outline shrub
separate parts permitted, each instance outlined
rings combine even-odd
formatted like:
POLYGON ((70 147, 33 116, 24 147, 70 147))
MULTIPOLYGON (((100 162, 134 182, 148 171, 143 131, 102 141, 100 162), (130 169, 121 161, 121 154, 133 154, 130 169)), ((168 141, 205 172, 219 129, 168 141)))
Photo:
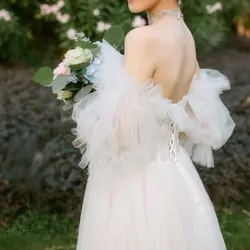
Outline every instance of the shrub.
MULTIPOLYGON (((122 24, 126 32, 133 28, 133 20, 135 18, 134 26, 139 25, 142 20, 140 15, 133 16, 128 10, 126 1, 118 0, 106 0, 104 5, 103 0, 77 0, 73 1, 67 0, 25 0, 21 1, 13 0, 2 0, 0 4, 0 11, 5 10, 9 12, 11 19, 7 21, 0 18, 0 35, 2 38, 0 44, 1 59, 10 62, 20 61, 34 65, 43 63, 43 60, 57 57, 57 55, 70 47, 72 42, 71 39, 77 31, 83 31, 93 39, 100 39, 102 33, 112 25, 117 24, 122 24)), ((235 29, 234 18, 242 13, 250 4, 248 0, 233 0, 229 2, 225 0, 218 2, 214 0, 182 0, 182 8, 185 15, 185 20, 193 33, 196 41, 198 53, 205 52, 220 45, 224 40, 227 34, 235 29)), ((142 18, 145 18, 145 14, 142 14, 142 18)))

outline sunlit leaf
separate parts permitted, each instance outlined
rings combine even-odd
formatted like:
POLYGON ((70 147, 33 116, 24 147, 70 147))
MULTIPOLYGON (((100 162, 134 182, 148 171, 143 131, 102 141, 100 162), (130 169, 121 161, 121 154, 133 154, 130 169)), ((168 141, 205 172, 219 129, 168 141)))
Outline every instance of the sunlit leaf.
POLYGON ((114 25, 116 26, 112 26, 104 35, 104 40, 105 40, 111 44, 113 46, 119 48, 123 45, 124 39, 125 37, 123 27, 119 25, 114 25))
POLYGON ((94 49, 98 47, 98 45, 96 44, 91 43, 83 41, 76 41, 76 46, 78 46, 84 49, 94 49))
POLYGON ((53 72, 51 68, 47 67, 43 67, 41 68, 37 71, 33 77, 33 81, 42 85, 46 86, 50 85, 53 80, 53 72))

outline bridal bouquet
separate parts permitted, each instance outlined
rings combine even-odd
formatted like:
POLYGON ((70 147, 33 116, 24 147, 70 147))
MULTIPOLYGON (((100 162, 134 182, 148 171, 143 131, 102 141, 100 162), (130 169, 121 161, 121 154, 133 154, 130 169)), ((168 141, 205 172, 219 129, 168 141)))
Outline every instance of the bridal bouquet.
MULTIPOLYGON (((48 67, 41 67, 36 73, 33 78, 34 81, 44 86, 52 88, 52 93, 57 94, 57 98, 61 100, 65 103, 64 109, 70 108, 77 102, 87 95, 95 90, 95 79, 94 74, 98 65, 102 62, 98 56, 101 51, 101 42, 97 41, 92 43, 88 37, 86 37, 84 33, 78 33, 75 38, 75 48, 72 49, 66 52, 64 59, 54 70, 48 67)), ((112 26, 105 34, 103 38, 118 50, 122 49, 124 34, 123 30, 121 26, 112 26)))

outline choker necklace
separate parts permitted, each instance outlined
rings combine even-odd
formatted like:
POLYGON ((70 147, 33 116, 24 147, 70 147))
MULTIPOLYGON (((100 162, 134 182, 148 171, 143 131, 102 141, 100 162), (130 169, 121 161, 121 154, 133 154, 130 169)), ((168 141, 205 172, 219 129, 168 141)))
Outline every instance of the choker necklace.
POLYGON ((181 20, 185 17, 184 16, 180 9, 179 8, 177 9, 168 9, 162 10, 158 12, 157 12, 154 14, 148 14, 147 12, 147 14, 149 25, 152 25, 155 21, 159 20, 162 16, 166 14, 169 15, 173 16, 180 20, 181 20))

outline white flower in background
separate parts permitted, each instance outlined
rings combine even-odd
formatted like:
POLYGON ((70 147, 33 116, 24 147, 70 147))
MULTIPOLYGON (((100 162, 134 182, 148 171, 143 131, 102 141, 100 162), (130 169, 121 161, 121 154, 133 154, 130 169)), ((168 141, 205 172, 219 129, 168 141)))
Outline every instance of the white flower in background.
POLYGON ((3 9, 1 9, 0 12, 0 19, 2 19, 7 22, 11 20, 11 16, 9 12, 7 10, 3 9))
POLYGON ((62 100, 70 98, 73 96, 72 92, 67 90, 63 90, 57 93, 58 96, 57 99, 62 100))
POLYGON ((74 40, 77 33, 77 31, 75 29, 71 28, 67 31, 66 35, 67 33, 67 37, 71 40, 74 40))
POLYGON ((51 5, 45 4, 41 4, 40 7, 41 14, 45 16, 48 15, 53 14, 55 15, 59 14, 59 10, 65 5, 65 2, 62 0, 60 0, 56 3, 58 4, 51 5))
POLYGON ((93 12, 94 17, 95 16, 99 16, 100 14, 100 10, 98 9, 94 9, 93 12))
POLYGON ((135 15, 133 22, 132 21, 132 25, 134 28, 138 27, 147 25, 146 24, 146 20, 139 15, 137 15, 136 17, 135 15))
POLYGON ((109 23, 105 23, 104 28, 105 26, 105 30, 108 30, 111 26, 111 24, 109 23))
POLYGON ((65 4, 64 0, 59 0, 56 5, 61 9, 65 4))
POLYGON ((80 47, 76 47, 75 49, 71 50, 70 50, 65 54, 65 58, 63 62, 65 64, 68 66, 72 65, 76 65, 79 64, 84 63, 93 58, 93 56, 90 50, 88 49, 83 49, 80 47))
POLYGON ((213 5, 206 5, 206 9, 209 14, 212 14, 218 11, 223 9, 223 4, 222 6, 221 2, 217 2, 213 5))
POLYGON ((64 14, 63 14, 60 12, 59 11, 56 15, 56 18, 59 22, 64 24, 68 22, 70 18, 70 15, 66 13, 64 14))
POLYGON ((99 21, 97 24, 96 30, 101 33, 110 28, 111 26, 111 24, 110 23, 106 23, 102 21, 99 21))
POLYGON ((105 23, 103 21, 99 21, 97 24, 97 26, 96 30, 99 32, 104 32, 105 30, 105 23))

